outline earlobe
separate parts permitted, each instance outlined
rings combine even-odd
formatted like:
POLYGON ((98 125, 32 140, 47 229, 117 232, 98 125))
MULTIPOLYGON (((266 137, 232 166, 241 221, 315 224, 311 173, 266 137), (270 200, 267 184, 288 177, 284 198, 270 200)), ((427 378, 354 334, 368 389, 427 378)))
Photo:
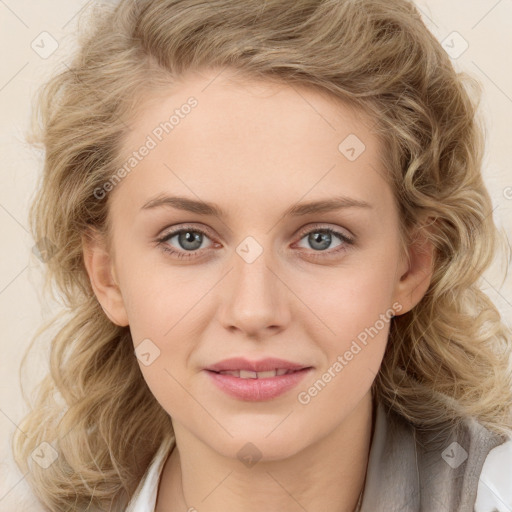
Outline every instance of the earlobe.
POLYGON ((419 303, 427 291, 430 285, 433 272, 434 254, 435 250, 433 245, 428 236, 428 232, 425 225, 415 229, 414 235, 407 249, 407 256, 404 260, 396 286, 395 291, 395 301, 402 305, 399 315, 406 313, 419 303))
POLYGON ((122 326, 128 325, 128 320, 122 296, 115 273, 112 259, 107 249, 106 244, 102 236, 96 231, 90 230, 82 235, 82 245, 84 262, 93 291, 108 318, 117 325, 122 326))

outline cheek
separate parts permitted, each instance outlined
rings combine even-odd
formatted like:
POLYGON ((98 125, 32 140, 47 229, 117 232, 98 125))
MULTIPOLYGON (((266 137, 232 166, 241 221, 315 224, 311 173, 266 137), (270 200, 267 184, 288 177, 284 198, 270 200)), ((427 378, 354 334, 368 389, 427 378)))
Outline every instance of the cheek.
MULTIPOLYGON (((319 281, 318 277, 302 280, 298 292, 298 296, 307 297, 306 305, 314 314, 307 317, 321 320, 320 327, 326 338, 331 339, 333 348, 337 347, 340 341, 346 341, 355 337, 367 327, 371 326, 380 319, 382 314, 390 313, 390 307, 393 302, 393 295, 395 284, 395 277, 393 265, 372 259, 371 263, 362 261, 355 265, 348 265, 342 268, 334 269, 326 277, 319 281)), ((393 261, 391 255, 389 261, 393 261)))
POLYGON ((124 262, 120 275, 121 288, 127 314, 136 357, 146 383, 157 400, 168 413, 177 417, 190 406, 190 397, 182 386, 187 387, 188 360, 194 348, 194 342, 200 335, 193 330, 201 328, 201 319, 196 308, 213 283, 208 284, 203 280, 192 280, 190 274, 167 266, 156 267, 138 259, 133 252, 124 262))
POLYGON ((146 282, 148 289, 141 286, 136 294, 130 297, 128 314, 130 329, 135 351, 143 377, 152 393, 165 411, 173 417, 180 418, 190 406, 190 396, 186 390, 189 386, 188 377, 188 361, 194 346, 193 339, 187 329, 191 306, 178 289, 172 290, 160 283, 146 282))
MULTIPOLYGON (((308 332, 309 338, 316 341, 323 353, 322 365, 315 374, 297 390, 297 400, 300 409, 303 413, 316 418, 330 417, 334 422, 342 421, 345 416, 369 390, 379 370, 387 343, 390 324, 394 275, 384 264, 380 265, 353 267, 337 273, 337 277, 326 282, 324 287, 318 289, 318 293, 309 294, 310 299, 308 303, 322 321, 307 322, 303 323, 308 332)), ((328 429, 327 423, 323 428, 328 429)))
POLYGON ((180 320, 200 298, 201 290, 196 280, 191 279, 191 274, 179 268, 174 268, 164 260, 164 256, 160 255, 158 265, 153 261, 154 253, 160 253, 160 248, 155 248, 138 251, 135 245, 131 250, 125 249, 123 260, 119 262, 119 274, 122 295, 135 346, 144 338, 160 340, 166 337, 180 320))

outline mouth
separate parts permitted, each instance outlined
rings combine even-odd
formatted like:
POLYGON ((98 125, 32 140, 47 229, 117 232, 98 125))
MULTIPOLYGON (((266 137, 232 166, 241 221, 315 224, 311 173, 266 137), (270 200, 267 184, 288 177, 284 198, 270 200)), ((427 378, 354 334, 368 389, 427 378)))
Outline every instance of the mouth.
POLYGON ((248 370, 225 370, 221 371, 207 370, 220 375, 230 375, 242 379, 264 379, 277 377, 294 373, 304 370, 310 369, 312 367, 304 367, 306 368, 294 369, 277 368, 273 370, 261 371, 257 372, 248 370))

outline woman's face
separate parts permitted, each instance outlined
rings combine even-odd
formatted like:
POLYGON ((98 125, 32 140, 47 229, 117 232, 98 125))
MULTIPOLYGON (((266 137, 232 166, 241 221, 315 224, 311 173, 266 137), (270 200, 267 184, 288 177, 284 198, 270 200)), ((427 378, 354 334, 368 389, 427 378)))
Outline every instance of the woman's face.
MULTIPOLYGON (((166 95, 151 97, 132 124, 121 154, 126 155, 125 177, 108 193, 113 227, 113 254, 88 260, 90 275, 107 260, 113 281, 103 287, 104 272, 93 278, 95 291, 109 317, 121 325, 129 325, 141 370, 152 393, 178 426, 223 455, 234 457, 246 442, 252 442, 267 459, 286 457, 318 441, 339 427, 369 391, 380 365, 386 345, 391 313, 400 314, 409 310, 425 291, 415 267, 400 254, 399 219, 391 188, 385 180, 380 156, 383 151, 366 119, 321 94, 302 88, 250 82, 243 85, 212 73, 190 75, 166 95), (250 373, 222 376, 206 369, 231 357, 254 362, 275 357, 308 369, 284 377, 250 373)), ((277 369, 282 363, 269 363, 277 369)))

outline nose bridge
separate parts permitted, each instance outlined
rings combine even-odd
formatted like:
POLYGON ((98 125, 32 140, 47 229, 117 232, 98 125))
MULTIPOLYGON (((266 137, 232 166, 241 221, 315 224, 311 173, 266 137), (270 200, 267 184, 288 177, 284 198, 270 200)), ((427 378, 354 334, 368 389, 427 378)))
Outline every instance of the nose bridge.
POLYGON ((284 286, 276 275, 275 266, 275 259, 269 246, 265 248, 252 237, 248 237, 240 243, 233 255, 233 269, 230 273, 229 282, 229 291, 224 300, 222 319, 223 324, 230 329, 237 328, 247 334, 254 335, 269 328, 282 328, 287 319, 284 286))

